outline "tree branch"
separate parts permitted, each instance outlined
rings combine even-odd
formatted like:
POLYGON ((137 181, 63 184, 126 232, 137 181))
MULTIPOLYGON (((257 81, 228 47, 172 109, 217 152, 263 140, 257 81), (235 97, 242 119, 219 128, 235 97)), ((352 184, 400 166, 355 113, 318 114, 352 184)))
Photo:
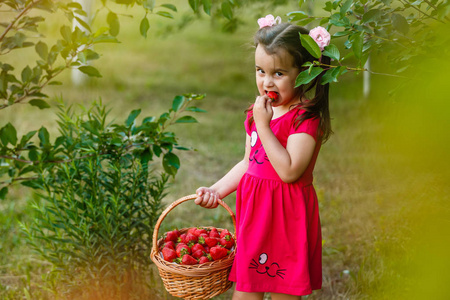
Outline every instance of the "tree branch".
POLYGON ((36 4, 40 1, 34 2, 33 0, 16 16, 8 26, 0 37, 0 42, 2 41, 7 34, 13 27, 16 22, 29 10, 36 4))
POLYGON ((0 185, 9 186, 10 186, 14 183, 13 182, 17 181, 34 180, 39 178, 36 176, 32 176, 34 177, 20 177, 14 178, 10 181, 0 181, 0 185))
POLYGON ((405 0, 399 0, 405 5, 411 5, 409 6, 421 13, 428 17, 444 24, 445 24, 445 22, 434 17, 426 13, 419 8, 409 3, 404 1, 405 0))

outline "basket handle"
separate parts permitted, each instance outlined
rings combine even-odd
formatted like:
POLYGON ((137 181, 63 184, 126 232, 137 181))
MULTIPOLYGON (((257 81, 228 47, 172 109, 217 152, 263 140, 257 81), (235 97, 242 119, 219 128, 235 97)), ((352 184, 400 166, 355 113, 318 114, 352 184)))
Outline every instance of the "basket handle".
MULTIPOLYGON (((192 194, 181 198, 175 201, 166 208, 162 213, 158 219, 155 226, 153 234, 153 239, 152 252, 156 252, 157 250, 157 241, 159 229, 162 222, 169 212, 182 203, 187 201, 196 199, 198 197, 196 194, 192 194)), ((218 203, 227 210, 231 217, 233 222, 234 229, 235 235, 236 233, 236 223, 235 216, 233 212, 230 208, 224 201, 218 199, 218 203)))

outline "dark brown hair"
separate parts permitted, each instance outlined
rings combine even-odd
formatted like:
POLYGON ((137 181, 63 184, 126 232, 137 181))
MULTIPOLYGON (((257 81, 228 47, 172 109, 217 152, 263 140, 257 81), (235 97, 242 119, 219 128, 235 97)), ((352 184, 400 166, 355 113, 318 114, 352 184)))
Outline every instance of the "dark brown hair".
MULTIPOLYGON (((307 62, 312 62, 317 59, 312 56, 301 44, 300 38, 300 34, 308 34, 309 30, 299 26, 288 23, 282 23, 272 26, 264 27, 257 31, 254 38, 255 48, 259 45, 263 46, 266 52, 271 55, 277 54, 280 49, 284 49, 294 58, 294 67, 298 68, 301 72, 307 68, 301 66, 307 62)), ((304 99, 305 94, 315 88, 314 98, 301 102, 298 106, 306 111, 295 119, 296 128, 304 121, 308 119, 320 118, 320 124, 318 130, 318 135, 321 139, 323 144, 327 140, 332 133, 329 109, 329 84, 321 85, 320 82, 325 70, 309 84, 300 86, 297 91, 301 101, 304 99)), ((330 64, 330 58, 322 55, 321 62, 325 64, 330 64)), ((253 117, 250 121, 252 123, 253 117)))

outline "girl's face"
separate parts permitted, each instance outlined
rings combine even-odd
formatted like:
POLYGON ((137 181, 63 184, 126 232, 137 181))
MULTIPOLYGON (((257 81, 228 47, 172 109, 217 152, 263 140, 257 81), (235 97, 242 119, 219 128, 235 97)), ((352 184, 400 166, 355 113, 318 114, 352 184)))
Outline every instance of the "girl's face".
POLYGON ((294 66, 294 58, 284 49, 280 49, 277 53, 272 55, 268 54, 263 46, 258 45, 255 52, 256 81, 258 90, 261 96, 266 94, 270 91, 275 91, 278 95, 278 100, 271 103, 273 107, 287 107, 300 101, 295 86, 295 80, 299 73, 299 69, 294 66))

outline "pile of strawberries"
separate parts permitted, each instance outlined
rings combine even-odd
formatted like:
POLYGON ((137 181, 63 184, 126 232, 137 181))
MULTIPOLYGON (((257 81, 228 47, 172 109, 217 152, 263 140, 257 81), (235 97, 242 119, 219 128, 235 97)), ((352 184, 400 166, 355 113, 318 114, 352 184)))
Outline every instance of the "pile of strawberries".
POLYGON ((184 265, 189 265, 202 264, 207 262, 220 260, 228 255, 235 244, 234 239, 231 234, 227 229, 223 229, 220 234, 216 228, 205 228, 193 227, 188 229, 186 233, 181 234, 179 230, 175 230, 164 233, 164 243, 160 250, 163 256, 164 260, 184 265))

